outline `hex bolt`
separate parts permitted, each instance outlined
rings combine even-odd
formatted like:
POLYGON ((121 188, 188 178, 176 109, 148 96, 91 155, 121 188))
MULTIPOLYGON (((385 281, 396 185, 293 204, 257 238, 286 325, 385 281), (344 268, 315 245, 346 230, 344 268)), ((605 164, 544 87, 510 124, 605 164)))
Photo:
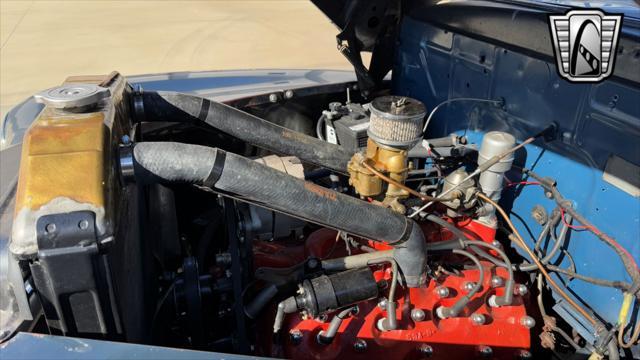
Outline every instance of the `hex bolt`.
POLYGON ((361 339, 356 339, 353 346, 354 346, 354 350, 357 352, 362 352, 366 351, 367 347, 367 344, 365 340, 361 339))
POLYGON ((486 318, 483 314, 477 313, 473 313, 470 318, 472 323, 472 324, 477 326, 484 325, 486 322, 486 318))
POLYGON ((531 352, 527 350, 521 350, 518 355, 518 358, 524 360, 528 360, 533 358, 533 356, 531 352))
POLYGON ((533 328, 535 325, 536 324, 535 319, 529 316, 522 316, 524 317, 520 318, 519 323, 523 326, 529 329, 533 328))
POLYGON ((426 316, 424 310, 418 308, 414 308, 411 312, 411 316, 412 320, 416 322, 420 322, 424 320, 426 316))
POLYGON ((54 223, 50 223, 46 225, 45 228, 46 233, 53 233, 55 232, 57 228, 55 224, 54 223))
POLYGON ((293 98, 294 94, 295 93, 291 90, 286 90, 284 94, 284 96, 286 99, 290 99, 293 98))
POLYGON ((293 344, 297 345, 301 343, 303 338, 303 335, 301 331, 296 329, 290 331, 290 339, 293 344))
POLYGON ((378 303, 378 307, 384 310, 386 309, 387 305, 388 302, 386 298, 381 298, 378 303))
POLYGON ((502 287, 504 284, 504 279, 501 277, 497 275, 495 275, 491 277, 491 287, 494 288, 502 287))
POLYGON ((269 100, 271 103, 275 103, 278 102, 278 95, 274 93, 273 93, 269 95, 269 100))
POLYGON ((88 229, 89 225, 89 222, 86 220, 82 220, 78 223, 78 227, 82 230, 84 230, 88 229))
POLYGON ((431 357, 433 354, 433 348, 429 345, 425 344, 421 344, 417 349, 420 355, 421 355, 424 357, 431 357))
POLYGON ((485 358, 489 358, 492 357, 493 353, 493 351, 491 347, 482 345, 478 347, 478 351, 481 357, 485 358))
POLYGON ((435 289, 436 295, 440 298, 447 298, 450 294, 450 290, 448 287, 442 286, 440 286, 435 289))
POLYGON ((528 289, 526 285, 522 284, 517 284, 514 289, 514 293, 517 295, 522 296, 526 295, 528 293, 528 289))

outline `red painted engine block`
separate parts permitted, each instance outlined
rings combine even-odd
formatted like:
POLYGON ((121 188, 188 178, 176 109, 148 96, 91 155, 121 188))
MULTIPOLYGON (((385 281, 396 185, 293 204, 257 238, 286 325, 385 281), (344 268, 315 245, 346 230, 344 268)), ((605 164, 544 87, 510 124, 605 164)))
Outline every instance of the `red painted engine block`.
MULTIPOLYGON (((333 342, 326 346, 317 341, 318 332, 327 329, 333 314, 329 314, 328 319, 302 319, 298 313, 288 316, 284 325, 282 346, 270 347, 267 355, 298 359, 370 358, 415 359, 430 357, 443 359, 488 357, 501 359, 530 358, 530 328, 522 324, 522 319, 528 315, 525 306, 528 302, 528 295, 521 296, 515 295, 512 306, 490 307, 487 302, 491 295, 502 295, 504 287, 491 288, 491 278, 497 276, 507 279, 507 270, 484 261, 484 281, 481 291, 475 295, 461 314, 457 318, 439 319, 435 310, 440 306, 450 306, 465 293, 465 284, 479 281, 479 273, 477 269, 462 270, 456 274, 441 272, 437 279, 430 281, 426 287, 409 289, 399 287, 396 294, 398 329, 390 331, 379 331, 376 325, 378 320, 386 316, 386 310, 377 304, 382 298, 358 304, 358 313, 344 320, 333 342), (472 321, 471 314, 481 314, 485 318, 483 323, 472 321), (443 297, 438 295, 437 288, 447 288, 449 296, 443 297), (410 316, 413 310, 425 318, 410 316)), ((306 249, 281 249, 275 252, 270 252, 269 257, 287 256, 291 262, 297 253, 300 261, 303 254, 321 257, 345 256, 339 251, 335 251, 336 232, 324 228, 308 237, 306 249)), ((456 223, 474 238, 492 241, 496 231, 474 221, 456 223)), ((439 228, 425 231, 430 241, 445 240, 451 236, 439 228)), ((379 268, 375 273, 376 279, 390 279, 390 268, 379 268)), ((345 246, 338 244, 342 251, 345 246)))
POLYGON ((527 315, 525 307, 526 298, 515 296, 513 305, 497 308, 493 308, 487 305, 488 298, 493 294, 501 295, 501 288, 491 289, 490 280, 493 275, 506 276, 505 269, 496 269, 485 263, 485 278, 482 291, 474 297, 465 310, 457 318, 439 319, 436 314, 436 309, 440 306, 450 306, 461 296, 465 294, 463 288, 465 283, 478 281, 479 275, 477 270, 465 270, 458 276, 445 276, 440 282, 432 281, 428 287, 399 292, 396 299, 397 303, 398 330, 382 332, 377 329, 376 324, 379 319, 385 316, 386 311, 378 306, 376 301, 370 301, 359 305, 359 312, 343 322, 334 341, 329 345, 320 345, 316 339, 319 332, 328 328, 328 322, 324 323, 314 319, 303 320, 297 315, 289 316, 287 327, 290 335, 285 341, 284 355, 288 358, 309 358, 322 359, 345 358, 362 358, 417 359, 427 357, 446 359, 455 357, 463 359, 477 357, 491 353, 493 358, 512 359, 528 355, 530 344, 530 329, 521 324, 520 320, 527 315), (410 314, 413 309, 424 310, 425 318, 421 321, 413 321, 410 314), (474 324, 470 316, 474 313, 484 315, 486 323, 479 325, 474 324), (451 295, 441 299, 436 293, 436 287, 447 287, 451 295))

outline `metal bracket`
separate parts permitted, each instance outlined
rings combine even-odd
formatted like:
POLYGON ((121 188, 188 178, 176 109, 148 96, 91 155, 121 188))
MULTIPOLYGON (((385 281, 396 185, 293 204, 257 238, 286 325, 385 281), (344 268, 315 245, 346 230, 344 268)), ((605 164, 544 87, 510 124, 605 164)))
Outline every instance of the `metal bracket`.
POLYGON ((100 254, 95 227, 95 214, 90 211, 79 211, 68 213, 48 215, 39 218, 36 225, 38 248, 38 258, 30 265, 36 289, 41 301, 48 326, 52 334, 58 334, 88 337, 113 338, 122 332, 114 296, 108 260, 105 254, 100 254))

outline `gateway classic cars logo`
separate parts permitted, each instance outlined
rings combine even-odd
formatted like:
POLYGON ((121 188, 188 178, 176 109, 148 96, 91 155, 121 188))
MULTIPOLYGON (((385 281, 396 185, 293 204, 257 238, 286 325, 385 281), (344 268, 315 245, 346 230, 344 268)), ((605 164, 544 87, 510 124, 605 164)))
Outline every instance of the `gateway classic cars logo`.
POLYGON ((563 15, 549 15, 549 20, 557 64, 558 71, 561 76, 572 82, 599 82, 612 74, 615 60, 622 15, 610 15, 598 10, 572 10, 563 15))

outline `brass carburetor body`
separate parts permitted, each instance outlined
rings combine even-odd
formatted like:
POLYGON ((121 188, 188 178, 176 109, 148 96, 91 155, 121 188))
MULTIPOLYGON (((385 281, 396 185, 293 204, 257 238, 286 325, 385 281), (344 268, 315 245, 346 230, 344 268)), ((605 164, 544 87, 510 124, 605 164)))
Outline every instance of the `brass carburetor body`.
POLYGON ((403 185, 412 166, 408 158, 408 151, 422 139, 422 124, 425 113, 425 107, 420 101, 406 97, 394 96, 383 96, 373 100, 370 106, 371 115, 368 133, 369 138, 365 150, 354 155, 348 165, 348 170, 350 177, 350 183, 361 197, 381 198, 384 204, 399 212, 404 212, 404 207, 398 200, 408 197, 409 193, 400 187, 389 183, 385 189, 385 182, 364 165, 366 163, 374 169, 403 185))

